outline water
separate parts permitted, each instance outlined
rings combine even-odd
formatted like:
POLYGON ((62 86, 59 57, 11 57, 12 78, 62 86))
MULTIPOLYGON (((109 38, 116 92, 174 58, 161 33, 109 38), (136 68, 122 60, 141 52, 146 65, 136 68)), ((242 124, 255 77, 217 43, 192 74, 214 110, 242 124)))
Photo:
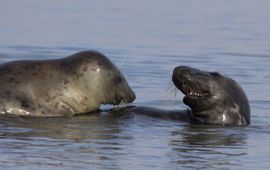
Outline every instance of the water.
POLYGON ((114 0, 116 1, 96 0, 88 1, 84 0, 78 1, 51 0, 43 1, 25 0, 23 1, 2 1, 0 8, 0 62, 18 59, 46 59, 63 57, 82 50, 94 49, 106 54, 122 71, 138 96, 134 104, 169 109, 182 109, 187 107, 181 101, 183 95, 179 93, 174 101, 171 77, 173 68, 179 65, 186 65, 208 70, 218 71, 233 78, 241 84, 250 100, 251 110, 251 125, 247 127, 223 127, 200 125, 191 125, 181 122, 163 120, 137 115, 103 113, 71 118, 25 119, 0 118, 0 161, 1 169, 143 169, 263 169, 269 168, 270 102, 269 94, 270 88, 270 36, 269 32, 270 22, 269 1, 236 0, 209 0, 199 1, 191 0, 187 1, 177 0, 164 1, 158 0, 138 1, 114 0), (172 92, 165 92, 169 86, 172 92))

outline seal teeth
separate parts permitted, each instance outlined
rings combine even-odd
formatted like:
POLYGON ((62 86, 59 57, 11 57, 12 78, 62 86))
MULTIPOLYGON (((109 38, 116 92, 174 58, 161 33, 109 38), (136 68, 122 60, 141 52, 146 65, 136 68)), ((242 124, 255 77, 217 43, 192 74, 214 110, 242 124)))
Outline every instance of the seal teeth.
POLYGON ((205 96, 207 94, 195 92, 190 91, 189 93, 188 91, 188 95, 191 96, 197 96, 198 97, 205 96))

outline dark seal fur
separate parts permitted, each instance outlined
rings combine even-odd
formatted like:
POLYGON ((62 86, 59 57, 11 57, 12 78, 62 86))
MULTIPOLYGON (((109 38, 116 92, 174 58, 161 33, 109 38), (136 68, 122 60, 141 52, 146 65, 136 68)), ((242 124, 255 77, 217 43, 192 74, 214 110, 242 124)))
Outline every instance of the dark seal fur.
POLYGON ((245 126, 250 124, 250 108, 248 100, 246 95, 240 86, 232 79, 219 73, 215 72, 211 72, 203 71, 198 69, 185 66, 179 66, 174 69, 172 77, 172 80, 174 84, 179 90, 185 94, 183 101, 191 109, 185 110, 163 110, 154 108, 137 106, 132 108, 127 108, 132 112, 136 114, 142 114, 154 117, 158 117, 164 119, 171 119, 178 120, 186 122, 195 123, 211 124, 222 125, 245 126))
POLYGON ((230 125, 246 125, 250 124, 250 108, 247 96, 237 82, 230 78, 219 73, 215 72, 209 72, 185 66, 180 66, 175 68, 173 74, 172 79, 175 86, 185 94, 183 102, 191 108, 191 112, 193 119, 203 123, 219 124, 230 125))

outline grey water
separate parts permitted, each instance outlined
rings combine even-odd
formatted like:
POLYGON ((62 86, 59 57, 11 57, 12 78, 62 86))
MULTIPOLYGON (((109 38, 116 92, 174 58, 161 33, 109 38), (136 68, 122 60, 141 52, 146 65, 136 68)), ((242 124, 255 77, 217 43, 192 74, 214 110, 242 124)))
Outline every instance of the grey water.
POLYGON ((147 117, 139 115, 113 114, 106 113, 85 115, 69 118, 0 118, 0 169, 153 169, 157 170, 168 169, 268 169, 270 165, 270 36, 270 1, 264 0, 257 1, 251 0, 210 0, 198 1, 170 0, 166 1, 158 0, 117 0, 113 1, 103 0, 56 0, 37 1, 33 0, 9 1, 2 0, 0 7, 0 62, 25 59, 49 59, 63 57, 82 50, 97 50, 108 56, 121 70, 137 95, 134 105, 141 105, 167 109, 183 109, 187 108, 182 101, 183 95, 172 86, 171 77, 173 68, 180 65, 186 65, 212 71, 217 71, 234 79, 243 87, 249 99, 251 107, 251 125, 247 127, 226 127, 202 125, 191 125, 186 123, 147 117))

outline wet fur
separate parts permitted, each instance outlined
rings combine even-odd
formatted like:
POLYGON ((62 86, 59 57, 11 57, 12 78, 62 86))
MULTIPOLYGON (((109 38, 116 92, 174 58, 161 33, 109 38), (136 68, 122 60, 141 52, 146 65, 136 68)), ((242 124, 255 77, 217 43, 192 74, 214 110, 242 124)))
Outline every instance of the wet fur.
POLYGON ((62 59, 38 61, 16 61, 0 64, 0 113, 5 114, 28 116, 69 116, 82 113, 90 112, 98 110, 101 104, 116 104, 130 102, 135 99, 135 95, 127 83, 124 77, 118 69, 111 63, 107 57, 100 53, 95 51, 83 51, 62 59))
POLYGON ((129 108, 131 113, 137 114, 141 114, 149 116, 154 117, 165 119, 170 119, 192 123, 197 123, 221 125, 245 126, 250 124, 250 110, 249 103, 247 97, 242 89, 235 81, 230 78, 215 72, 209 72, 185 66, 180 66, 175 68, 172 77, 173 82, 176 87, 186 95, 183 100, 186 105, 190 107, 190 109, 182 110, 165 110, 147 107, 136 106, 129 108))

